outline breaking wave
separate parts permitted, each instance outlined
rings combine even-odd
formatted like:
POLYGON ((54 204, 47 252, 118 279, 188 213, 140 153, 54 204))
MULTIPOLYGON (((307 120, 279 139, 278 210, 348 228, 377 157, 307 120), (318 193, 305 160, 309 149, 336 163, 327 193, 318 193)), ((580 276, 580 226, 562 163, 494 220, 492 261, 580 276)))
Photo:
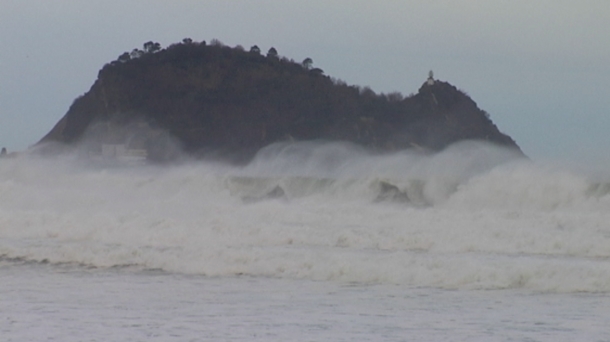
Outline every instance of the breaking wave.
POLYGON ((478 143, 461 143, 433 156, 405 152, 375 156, 351 144, 314 142, 273 145, 261 151, 250 164, 240 168, 210 162, 195 162, 174 166, 93 165, 77 158, 63 157, 54 159, 25 156, 0 161, 0 266, 29 262, 67 263, 92 267, 129 267, 221 277, 241 275, 363 283, 382 283, 457 289, 492 289, 523 288, 538 291, 610 291, 610 182, 559 168, 541 165, 515 156, 513 152, 478 143))

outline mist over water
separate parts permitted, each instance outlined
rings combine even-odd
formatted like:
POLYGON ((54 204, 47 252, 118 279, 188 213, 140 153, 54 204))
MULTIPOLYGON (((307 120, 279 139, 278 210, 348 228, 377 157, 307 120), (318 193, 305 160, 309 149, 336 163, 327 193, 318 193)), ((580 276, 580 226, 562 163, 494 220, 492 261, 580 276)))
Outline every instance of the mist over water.
POLYGON ((440 153, 431 155, 402 152, 377 156, 348 143, 309 142, 272 145, 261 151, 249 165, 238 167, 208 162, 189 162, 173 166, 97 164, 72 156, 53 158, 26 156, 0 160, 0 264, 31 262, 66 263, 100 268, 123 267, 219 277, 247 276, 331 281, 369 284, 393 284, 454 289, 498 289, 517 288, 554 292, 610 292, 610 188, 608 180, 515 157, 514 152, 488 145, 470 142, 455 145, 440 153))

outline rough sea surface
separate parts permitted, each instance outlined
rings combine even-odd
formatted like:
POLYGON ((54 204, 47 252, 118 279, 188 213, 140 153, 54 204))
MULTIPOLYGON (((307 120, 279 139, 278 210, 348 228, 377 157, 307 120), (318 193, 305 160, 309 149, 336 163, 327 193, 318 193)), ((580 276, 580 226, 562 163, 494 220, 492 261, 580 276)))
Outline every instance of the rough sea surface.
POLYGON ((378 157, 349 144, 333 143, 276 144, 264 150, 248 166, 236 167, 210 162, 187 162, 171 166, 140 165, 111 160, 94 162, 73 154, 52 158, 29 155, 0 159, 0 336, 7 341, 169 341, 373 341, 535 341, 610 341, 610 210, 610 170, 591 172, 515 158, 512 152, 476 143, 461 143, 433 156, 402 152, 378 157))

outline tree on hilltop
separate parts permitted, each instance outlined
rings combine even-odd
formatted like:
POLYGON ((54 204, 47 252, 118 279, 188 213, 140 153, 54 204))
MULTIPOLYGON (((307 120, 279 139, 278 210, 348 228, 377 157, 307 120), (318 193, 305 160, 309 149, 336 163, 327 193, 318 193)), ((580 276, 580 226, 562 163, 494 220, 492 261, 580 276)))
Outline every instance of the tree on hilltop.
POLYGON ((150 41, 143 44, 143 48, 145 53, 154 53, 161 50, 161 46, 160 44, 155 42, 150 41))
POLYGON ((140 50, 136 48, 137 49, 133 49, 130 54, 130 58, 133 59, 140 58, 144 53, 144 51, 140 50))
POLYGON ((311 58, 307 57, 302 62, 302 66, 306 69, 310 70, 311 69, 313 64, 313 60, 311 58))
POLYGON ((267 57, 276 58, 278 58, 278 54, 277 50, 273 47, 272 47, 268 50, 267 55, 267 57))
POLYGON ((132 58, 131 57, 129 52, 125 52, 119 56, 117 60, 120 62, 124 62, 123 63, 128 61, 132 58))

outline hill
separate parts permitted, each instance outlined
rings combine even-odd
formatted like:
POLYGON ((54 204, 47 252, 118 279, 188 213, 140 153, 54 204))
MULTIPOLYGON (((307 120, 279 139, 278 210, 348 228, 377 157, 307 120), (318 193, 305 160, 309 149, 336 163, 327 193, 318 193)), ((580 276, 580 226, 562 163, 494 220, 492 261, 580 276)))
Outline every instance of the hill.
POLYGON ((66 114, 39 143, 58 142, 69 145, 85 143, 92 153, 103 153, 104 144, 124 144, 126 148, 144 150, 149 160, 162 161, 174 159, 179 150, 198 157, 218 156, 237 162, 247 162, 260 148, 278 141, 295 141, 319 139, 349 141, 381 153, 414 148, 423 151, 438 151, 459 140, 481 140, 520 150, 514 140, 499 131, 488 116, 470 97, 449 83, 429 78, 414 95, 404 97, 399 93, 377 94, 369 88, 350 85, 327 76, 308 58, 299 63, 280 56, 273 47, 264 55, 256 45, 247 50, 240 47, 228 47, 215 40, 210 44, 186 39, 163 50, 158 43, 146 42, 143 50, 135 49, 103 67, 89 91, 75 100, 66 114))

